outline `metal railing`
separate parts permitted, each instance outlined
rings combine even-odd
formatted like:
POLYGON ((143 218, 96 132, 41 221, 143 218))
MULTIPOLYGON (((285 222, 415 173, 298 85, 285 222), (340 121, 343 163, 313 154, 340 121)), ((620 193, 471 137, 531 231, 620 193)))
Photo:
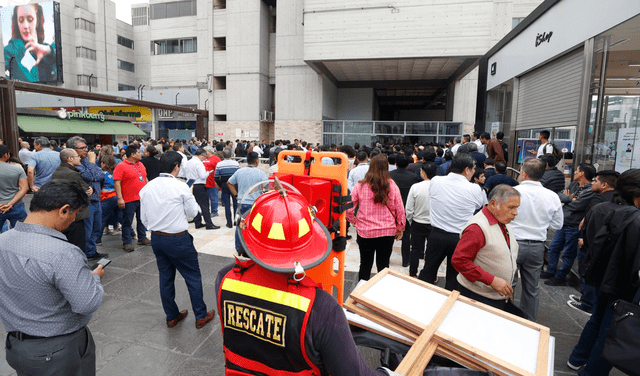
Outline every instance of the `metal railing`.
POLYGON ((411 142, 415 141, 434 142, 443 143, 452 138, 461 136, 463 126, 462 122, 416 121, 371 121, 365 120, 361 121, 349 120, 323 120, 322 125, 322 140, 324 144, 347 144, 352 145, 357 142, 366 145, 381 142, 391 141, 398 142, 407 141, 411 142))

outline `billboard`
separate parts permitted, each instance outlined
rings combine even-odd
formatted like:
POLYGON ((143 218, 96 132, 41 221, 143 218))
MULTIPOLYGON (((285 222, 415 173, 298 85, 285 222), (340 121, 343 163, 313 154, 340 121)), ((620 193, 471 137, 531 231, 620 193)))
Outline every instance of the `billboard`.
POLYGON ((2 22, 2 32, 4 49, 5 77, 22 81, 43 83, 63 82, 60 27, 60 7, 58 2, 43 2, 31 4, 1 7, 0 12, 0 18, 2 22))

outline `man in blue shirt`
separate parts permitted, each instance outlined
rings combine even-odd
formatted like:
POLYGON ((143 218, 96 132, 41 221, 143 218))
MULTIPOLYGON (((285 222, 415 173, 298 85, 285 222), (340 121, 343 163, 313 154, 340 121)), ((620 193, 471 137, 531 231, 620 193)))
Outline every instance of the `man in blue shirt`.
POLYGON ((33 192, 37 192, 40 187, 51 179, 53 172, 61 163, 59 153, 50 149, 50 141, 45 137, 39 137, 34 142, 35 153, 31 154, 28 165, 28 172, 27 170, 29 186, 33 192))
POLYGON ((495 168, 497 172, 496 174, 486 179, 484 187, 488 194, 492 189, 498 185, 502 184, 506 184, 512 186, 517 186, 519 183, 514 179, 506 175, 506 170, 507 168, 505 162, 495 162, 495 168))
MULTIPOLYGON (((227 182, 229 190, 233 196, 237 197, 241 206, 240 211, 241 215, 250 210, 254 202, 263 192, 258 189, 254 190, 251 194, 245 195, 251 187, 258 183, 267 179, 266 174, 258 168, 259 162, 259 156, 257 152, 252 152, 247 155, 247 167, 241 168, 235 172, 227 182)), ((241 256, 245 253, 241 249, 241 245, 238 233, 236 229, 235 244, 236 250, 241 256)))

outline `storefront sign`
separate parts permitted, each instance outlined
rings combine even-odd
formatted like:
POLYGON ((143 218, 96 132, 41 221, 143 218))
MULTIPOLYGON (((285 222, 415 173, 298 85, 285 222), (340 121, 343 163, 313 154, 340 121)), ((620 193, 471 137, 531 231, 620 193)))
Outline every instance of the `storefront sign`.
POLYGON ((550 39, 553 33, 554 32, 550 32, 548 33, 545 32, 541 34, 537 34, 536 38, 535 47, 537 47, 544 42, 550 42, 550 39))
POLYGON ((495 75, 497 71, 497 63, 495 62, 494 61, 491 65, 491 75, 495 75))
POLYGON ((109 116, 135 117, 136 122, 151 122, 152 120, 151 110, 146 107, 131 106, 131 107, 114 106, 112 107, 89 107, 87 112, 95 114, 100 113, 109 116))
POLYGON ((69 120, 74 119, 97 120, 104 122, 105 118, 105 115, 101 113, 95 114, 90 113, 86 112, 68 112, 63 108, 58 111, 58 117, 61 119, 67 119, 69 120))
POLYGON ((162 109, 158 109, 157 112, 158 118, 167 119, 172 119, 173 117, 173 112, 172 110, 162 109))

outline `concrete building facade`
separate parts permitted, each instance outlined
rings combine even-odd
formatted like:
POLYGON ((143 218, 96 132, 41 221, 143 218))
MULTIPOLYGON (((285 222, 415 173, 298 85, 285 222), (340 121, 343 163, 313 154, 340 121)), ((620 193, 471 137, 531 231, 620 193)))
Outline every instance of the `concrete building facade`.
MULTIPOLYGON (((58 85, 87 91, 91 80, 93 90, 149 99, 155 98, 164 103, 194 106, 209 111, 208 137, 219 139, 304 139, 311 142, 323 142, 323 121, 460 122, 458 134, 472 132, 475 121, 479 58, 540 4, 543 0, 403 0, 392 5, 383 0, 184 0, 178 1, 156 0, 132 6, 132 25, 115 19, 115 4, 109 0, 77 0, 61 3, 61 17, 65 82, 58 85)), ((164 127, 191 127, 189 122, 164 122, 154 117, 154 137, 158 136, 164 127)))

